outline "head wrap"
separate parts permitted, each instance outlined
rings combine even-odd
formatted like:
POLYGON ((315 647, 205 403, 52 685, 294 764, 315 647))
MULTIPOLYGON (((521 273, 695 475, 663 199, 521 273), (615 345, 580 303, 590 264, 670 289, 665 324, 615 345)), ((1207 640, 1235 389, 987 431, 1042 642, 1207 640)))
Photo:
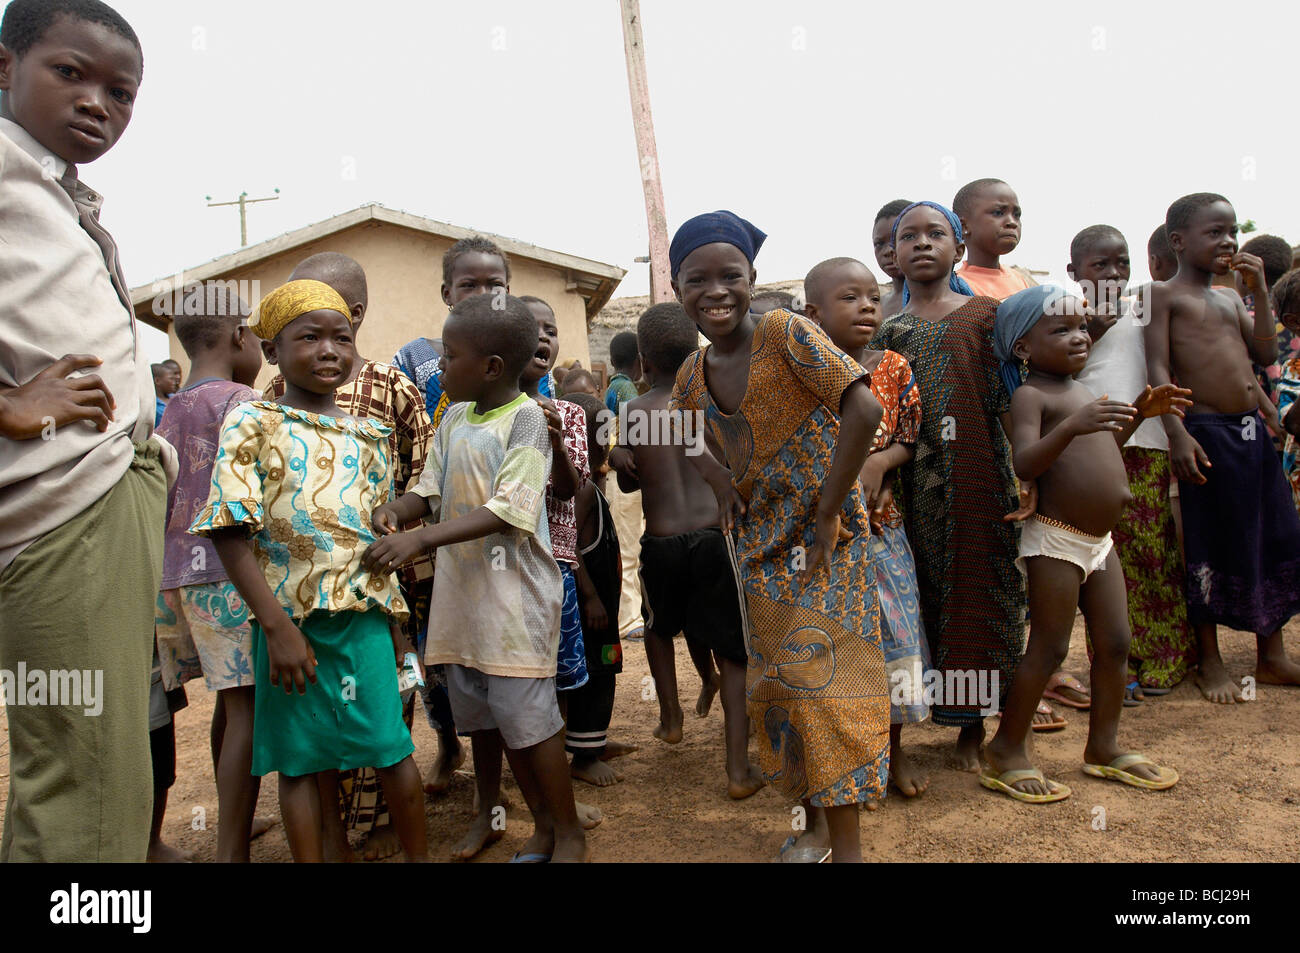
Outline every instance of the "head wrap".
MULTIPOLYGON (((928 206, 941 212, 950 224, 956 243, 962 243, 964 239, 960 219, 953 211, 938 203, 931 201, 918 201, 910 204, 903 209, 895 219, 891 231, 890 242, 892 247, 896 247, 896 232, 903 216, 919 206, 928 206)), ((953 270, 950 274, 950 289, 966 296, 974 296, 974 292, 965 280, 961 278, 953 270)), ((904 306, 910 299, 910 290, 905 279, 904 284, 902 302, 904 306)))
POLYGON ((280 286, 265 296, 259 304, 256 322, 250 322, 250 330, 258 337, 265 340, 272 340, 292 321, 303 314, 322 309, 338 311, 352 323, 350 309, 340 294, 329 285, 313 279, 298 279, 280 286))
POLYGON ((1025 289, 1005 299, 998 307, 993 332, 994 354, 1001 362, 1001 374, 1009 395, 1021 385, 1019 364, 1012 351, 1015 343, 1027 334, 1054 304, 1069 295, 1064 289, 1053 285, 1041 285, 1025 289))
POLYGON ((740 249, 751 265, 767 236, 752 224, 729 211, 720 210, 695 216, 680 226, 674 235, 669 250, 671 276, 675 279, 685 258, 693 251, 707 244, 722 242, 730 244, 740 249))

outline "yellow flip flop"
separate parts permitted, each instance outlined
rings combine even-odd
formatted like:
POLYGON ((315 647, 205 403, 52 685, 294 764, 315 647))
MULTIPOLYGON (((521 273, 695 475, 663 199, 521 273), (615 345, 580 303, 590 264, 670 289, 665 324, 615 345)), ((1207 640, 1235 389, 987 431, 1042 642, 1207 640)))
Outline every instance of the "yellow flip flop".
POLYGON ((1045 779, 1041 771, 1037 768, 1023 769, 1014 769, 998 774, 990 768, 986 768, 979 774, 979 783, 986 788, 1003 793, 1018 801, 1035 804, 1056 802, 1070 797, 1072 791, 1067 785, 1045 779), (1011 785, 1026 780, 1035 780, 1045 784, 1050 793, 1043 795, 1030 794, 1016 789, 1011 785))
POLYGON ((1166 790, 1178 782, 1179 776, 1176 770, 1159 766, 1147 756, 1139 753, 1130 753, 1119 756, 1108 765, 1097 765, 1085 764, 1082 769, 1085 774, 1109 780, 1114 780, 1135 787, 1147 790, 1166 790), (1138 765, 1151 766, 1160 776, 1158 780, 1152 780, 1130 773, 1128 769, 1138 765))

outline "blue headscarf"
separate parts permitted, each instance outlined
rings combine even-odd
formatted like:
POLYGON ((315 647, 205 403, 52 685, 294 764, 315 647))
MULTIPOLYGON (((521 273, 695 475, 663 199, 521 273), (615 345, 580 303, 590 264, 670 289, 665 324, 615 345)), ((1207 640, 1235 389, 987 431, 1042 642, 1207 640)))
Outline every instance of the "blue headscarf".
MULTIPOLYGON (((920 201, 912 203, 902 210, 894 221, 890 238, 891 247, 895 247, 897 230, 903 216, 919 206, 928 206, 941 212, 946 218, 952 229, 956 243, 963 243, 963 231, 959 217, 951 210, 941 204, 931 201, 920 201)), ((974 296, 974 290, 961 278, 953 270, 950 274, 950 289, 966 296, 974 296)), ((905 306, 910 299, 910 290, 905 279, 902 301, 905 306)))
POLYGON ((741 250, 751 265, 767 236, 752 224, 729 211, 720 210, 695 216, 680 226, 674 235, 669 250, 671 276, 675 279, 685 258, 693 251, 705 245, 720 242, 731 244, 741 250))
POLYGON ((1013 393, 1021 384, 1019 363, 1012 352, 1015 342, 1027 335, 1053 304, 1070 295, 1063 289, 1054 285, 1041 285, 1025 289, 1005 299, 998 307, 993 332, 994 354, 1001 362, 1000 372, 1008 393, 1013 393))

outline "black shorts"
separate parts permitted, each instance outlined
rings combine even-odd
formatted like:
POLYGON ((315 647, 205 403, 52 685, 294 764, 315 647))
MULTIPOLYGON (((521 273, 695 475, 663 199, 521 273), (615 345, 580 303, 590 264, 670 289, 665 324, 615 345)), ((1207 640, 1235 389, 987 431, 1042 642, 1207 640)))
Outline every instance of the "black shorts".
POLYGON ((743 627, 743 596, 727 541, 719 528, 711 527, 669 537, 642 536, 641 541, 641 577, 644 594, 642 613, 648 630, 660 636, 673 637, 680 631, 693 641, 714 651, 724 658, 743 664, 747 660, 743 627))

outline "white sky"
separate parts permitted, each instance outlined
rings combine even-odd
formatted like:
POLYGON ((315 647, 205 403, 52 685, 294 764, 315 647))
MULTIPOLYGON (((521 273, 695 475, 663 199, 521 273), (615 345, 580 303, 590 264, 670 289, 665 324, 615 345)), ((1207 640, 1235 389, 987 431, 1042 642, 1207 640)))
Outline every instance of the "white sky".
MULTIPOLYGON (((1129 238, 1136 279, 1145 278, 1145 242, 1173 198, 1190 191, 1221 191, 1262 230, 1300 241, 1300 190, 1293 170, 1298 137, 1292 120, 1291 23, 1278 4, 1127 1, 1067 7, 1053 3, 725 3, 708 0, 642 0, 648 69, 670 230, 695 213, 729 207, 770 234, 756 262, 760 281, 797 278, 826 256, 853 255, 874 266, 869 237, 874 212, 887 200, 931 198, 949 204, 959 185, 993 175, 1010 181, 1025 208, 1024 240, 1008 261, 1062 276, 1070 238, 1083 226, 1106 221, 1129 238)), ((282 193, 280 201, 250 208, 250 244, 371 201, 622 266, 630 271, 618 295, 646 293, 646 228, 617 1, 420 3, 374 0, 114 0, 142 38, 147 69, 132 124, 116 148, 82 175, 108 197, 102 219, 118 239, 130 284, 141 285, 237 248, 237 209, 208 209, 204 200, 282 193)), ((153 335, 157 360, 166 352, 160 335, 153 335)))

